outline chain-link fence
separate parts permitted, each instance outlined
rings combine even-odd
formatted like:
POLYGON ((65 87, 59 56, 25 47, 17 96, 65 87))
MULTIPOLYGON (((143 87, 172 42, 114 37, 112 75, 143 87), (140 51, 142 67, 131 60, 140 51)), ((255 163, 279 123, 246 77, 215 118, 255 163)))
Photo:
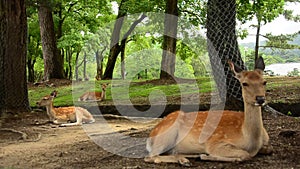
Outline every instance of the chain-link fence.
POLYGON ((228 60, 232 60, 236 65, 242 69, 246 69, 242 60, 238 45, 235 26, 236 28, 236 4, 235 0, 212 0, 208 1, 207 20, 207 28, 208 50, 213 72, 214 78, 216 82, 220 96, 223 101, 227 98, 233 97, 239 100, 242 100, 242 97, 240 84, 237 79, 234 78, 232 73, 228 64, 227 65, 228 60), (222 84, 226 81, 226 85, 222 84))

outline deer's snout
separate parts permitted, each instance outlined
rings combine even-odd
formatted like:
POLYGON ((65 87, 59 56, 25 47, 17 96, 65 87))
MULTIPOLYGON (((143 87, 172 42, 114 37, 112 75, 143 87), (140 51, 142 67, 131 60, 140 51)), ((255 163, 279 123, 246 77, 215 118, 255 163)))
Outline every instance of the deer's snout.
POLYGON ((263 96, 256 96, 256 105, 261 106, 265 104, 265 97, 263 96))

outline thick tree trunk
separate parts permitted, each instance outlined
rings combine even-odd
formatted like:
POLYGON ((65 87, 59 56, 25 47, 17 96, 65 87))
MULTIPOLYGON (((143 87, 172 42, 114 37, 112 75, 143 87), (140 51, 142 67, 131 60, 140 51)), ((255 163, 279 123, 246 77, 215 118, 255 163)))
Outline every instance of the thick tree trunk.
POLYGON ((166 6, 164 26, 164 31, 163 42, 162 46, 163 50, 162 58, 161 67, 160 79, 173 79, 174 77, 175 70, 176 50, 177 33, 178 19, 178 13, 177 0, 167 0, 166 2, 166 6))
POLYGON ((124 20, 124 16, 126 16, 126 10, 125 12, 123 8, 122 10, 122 4, 127 0, 122 0, 120 5, 119 7, 119 11, 116 22, 115 23, 113 32, 110 46, 110 50, 106 67, 103 77, 103 79, 112 79, 113 77, 113 72, 117 58, 121 51, 124 50, 125 50, 126 44, 126 40, 138 24, 147 16, 143 14, 140 18, 133 23, 129 29, 124 35, 122 38, 122 42, 123 41, 125 40, 125 44, 121 42, 121 46, 119 43, 120 43, 120 34, 121 30, 124 20))
POLYGON ((26 62, 27 40, 27 20, 25 4, 25 0, 1 0, 0 3, 0 70, 0 115, 6 112, 12 112, 14 113, 28 111, 30 110, 28 98, 28 93, 26 77, 26 62))
POLYGON ((207 23, 207 27, 208 49, 214 77, 218 90, 220 97, 224 103, 226 100, 226 105, 237 105, 237 107, 231 107, 234 109, 241 109, 243 105, 241 102, 242 100, 242 96, 240 84, 233 76, 227 63, 228 58, 234 62, 234 63, 242 69, 245 69, 238 46, 238 45, 235 27, 236 25, 236 0, 208 0, 207 23), (226 84, 224 85, 225 80, 226 84))
POLYGON ((119 41, 120 34, 121 28, 123 24, 125 14, 123 15, 119 14, 115 23, 113 32, 112 37, 111 43, 110 47, 111 46, 110 50, 106 67, 103 77, 103 79, 112 79, 113 75, 113 72, 117 58, 121 50, 120 48, 119 41))
POLYGON ((48 80, 51 78, 57 78, 59 79, 64 78, 63 62, 63 58, 61 57, 60 53, 57 48, 56 43, 56 39, 54 29, 54 25, 51 7, 49 2, 50 1, 47 0, 43 1, 39 1, 38 15, 39 19, 40 31, 42 44, 44 63, 44 80, 48 80))

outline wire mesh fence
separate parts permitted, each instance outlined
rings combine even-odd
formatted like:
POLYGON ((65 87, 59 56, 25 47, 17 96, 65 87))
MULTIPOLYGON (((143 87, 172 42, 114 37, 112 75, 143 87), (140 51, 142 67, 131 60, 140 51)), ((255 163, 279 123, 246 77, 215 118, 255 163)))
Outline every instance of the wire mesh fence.
POLYGON ((228 60, 234 61, 235 65, 245 70, 246 68, 244 65, 238 46, 236 31, 236 4, 235 0, 220 0, 212 0, 208 1, 207 18, 207 29, 208 49, 210 60, 212 67, 214 78, 216 82, 221 99, 225 101, 227 97, 233 97, 239 100, 242 100, 241 86, 237 79, 234 78, 229 66, 227 63, 228 60), (226 84, 223 83, 226 82, 226 84))

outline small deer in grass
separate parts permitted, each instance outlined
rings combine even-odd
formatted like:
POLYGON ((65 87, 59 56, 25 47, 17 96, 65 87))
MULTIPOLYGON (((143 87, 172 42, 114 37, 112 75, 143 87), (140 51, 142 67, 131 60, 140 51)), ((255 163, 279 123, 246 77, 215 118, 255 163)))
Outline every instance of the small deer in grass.
MULTIPOLYGON (((242 91, 244 102, 244 113, 226 110, 221 112, 221 118, 214 131, 212 130, 212 134, 208 136, 206 140, 200 140, 200 135, 202 131, 204 133, 208 131, 203 130, 206 119, 208 116, 208 112, 196 112, 186 113, 179 111, 174 112, 165 117, 151 132, 146 145, 149 155, 143 159, 147 162, 162 163, 160 162, 177 163, 187 166, 191 165, 187 157, 195 158, 199 156, 202 160, 231 162, 236 161, 242 161, 247 160, 253 157, 258 153, 267 154, 271 154, 273 149, 269 142, 269 137, 263 125, 261 106, 265 104, 265 88, 266 82, 263 78, 263 71, 265 67, 262 57, 256 62, 255 71, 243 71, 239 68, 235 67, 233 63, 229 60, 229 64, 235 76, 240 82, 242 86, 242 91), (167 153, 166 156, 161 154, 167 153)), ((206 124, 210 127, 215 124, 206 124)))
POLYGON ((47 111, 47 114, 52 122, 55 124, 60 124, 60 126, 69 126, 82 125, 82 123, 91 123, 95 122, 95 120, 91 114, 86 109, 79 107, 72 106, 68 107, 66 107, 54 108, 53 103, 54 98, 57 96, 57 91, 53 91, 50 95, 45 96, 38 102, 37 103, 38 106, 45 106, 47 111), (70 122, 72 123, 67 123, 70 122))
POLYGON ((109 84, 101 84, 102 92, 87 92, 80 96, 78 100, 79 101, 102 101, 106 99, 106 89, 108 85, 109 84))

